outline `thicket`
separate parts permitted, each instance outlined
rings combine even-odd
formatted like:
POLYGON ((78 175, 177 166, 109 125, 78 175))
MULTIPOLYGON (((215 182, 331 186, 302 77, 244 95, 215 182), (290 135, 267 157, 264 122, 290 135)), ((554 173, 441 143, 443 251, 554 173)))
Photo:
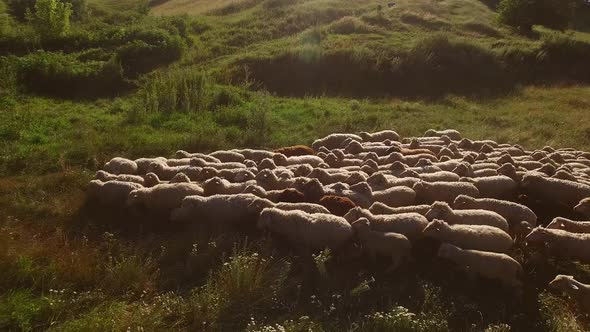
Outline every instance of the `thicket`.
POLYGON ((230 67, 236 81, 243 79, 242 72, 246 72, 264 88, 281 95, 299 96, 303 95, 382 96, 386 95, 403 96, 435 97, 449 93, 470 95, 479 94, 493 94, 507 91, 519 84, 534 83, 590 82, 590 63, 586 60, 590 50, 590 44, 561 34, 552 34, 545 37, 535 46, 507 46, 492 50, 466 40, 452 39, 443 33, 422 40, 409 50, 392 52, 385 54, 364 48, 353 48, 337 50, 324 50, 314 46, 306 46, 271 57, 250 57, 239 60, 230 67))
POLYGON ((579 0, 502 0, 498 7, 499 18, 500 22, 519 29, 525 32, 530 32, 533 25, 541 25, 549 28, 562 30, 567 28, 571 23, 573 19, 574 7, 579 0))

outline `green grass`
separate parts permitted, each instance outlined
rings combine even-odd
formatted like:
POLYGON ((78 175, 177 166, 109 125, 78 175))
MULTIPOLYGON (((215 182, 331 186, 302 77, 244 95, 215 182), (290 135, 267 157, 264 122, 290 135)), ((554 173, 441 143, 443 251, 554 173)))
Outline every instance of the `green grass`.
MULTIPOLYGON (((151 41, 124 54, 152 59, 141 54, 163 45, 161 35, 183 40, 177 60, 145 64, 141 73, 124 73, 132 89, 105 97, 41 96, 25 90, 12 57, 0 60, 0 216, 0 330, 115 331, 137 330, 260 331, 509 331, 582 331, 590 328, 590 321, 575 304, 543 289, 554 273, 570 273, 588 281, 590 267, 546 262, 542 269, 527 270, 528 285, 522 302, 492 284, 484 289, 438 265, 409 264, 397 275, 384 274, 380 268, 355 258, 343 264, 327 253, 308 261, 280 248, 272 239, 256 235, 203 233, 120 211, 103 210, 86 201, 86 186, 96 170, 111 157, 172 156, 176 150, 203 151, 239 147, 273 148, 306 143, 329 133, 394 129, 404 136, 419 135, 430 128, 456 128, 467 137, 519 144, 532 149, 547 145, 590 150, 590 92, 585 61, 573 66, 575 58, 586 60, 590 36, 581 19, 577 31, 555 32, 537 26, 533 36, 522 36, 496 23, 496 14, 483 2, 475 0, 400 0, 392 10, 381 0, 312 0, 156 1, 149 17, 145 1, 88 0, 92 15, 85 21, 73 23, 73 35, 42 45, 24 23, 16 23, 5 15, 4 1, 0 1, 0 43, 2 55, 13 54, 22 61, 40 47, 55 57, 100 62, 112 61, 119 46, 128 43, 127 37, 151 41), (311 69, 324 70, 319 77, 329 84, 306 90, 293 83, 311 69), (385 72, 405 73, 405 79, 374 80, 385 72), (500 89, 491 89, 501 81, 505 72, 516 76, 500 89), (539 78, 525 80, 533 71, 539 78), (165 17, 185 13, 191 17, 165 17)), ((52 58, 40 56, 39 63, 52 58)))

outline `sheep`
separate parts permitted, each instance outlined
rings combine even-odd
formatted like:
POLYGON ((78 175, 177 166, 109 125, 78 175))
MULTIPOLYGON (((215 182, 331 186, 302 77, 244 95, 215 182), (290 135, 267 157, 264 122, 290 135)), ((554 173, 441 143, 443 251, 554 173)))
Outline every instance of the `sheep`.
POLYGON ((143 186, 137 183, 120 181, 116 180, 104 182, 100 180, 91 180, 88 186, 88 194, 90 198, 95 199, 101 204, 106 205, 115 205, 113 206, 123 205, 129 194, 132 191, 143 188, 143 186))
POLYGON ((514 165, 508 163, 501 165, 497 170, 498 174, 507 176, 514 180, 516 182, 521 182, 523 177, 526 173, 527 172, 519 171, 514 165))
POLYGON ((167 165, 172 167, 177 166, 186 166, 190 165, 190 158, 183 158, 181 159, 166 159, 164 163, 167 165))
POLYGON ((454 245, 447 243, 443 243, 439 249, 438 256, 456 263, 461 268, 470 274, 475 274, 488 279, 497 280, 508 286, 519 288, 522 286, 522 282, 519 280, 524 274, 521 264, 511 257, 502 253, 489 252, 476 250, 462 249, 454 245))
POLYGON ((344 218, 328 214, 308 214, 301 211, 286 211, 274 208, 265 208, 260 214, 257 225, 259 229, 266 230, 283 237, 292 244, 311 250, 323 249, 327 247, 333 250, 337 250, 352 240, 354 233, 351 226, 344 218))
POLYGON ((425 159, 433 161, 433 162, 438 161, 437 157, 433 155, 429 154, 404 155, 400 153, 396 152, 392 152, 394 153, 391 153, 388 159, 391 162, 399 161, 404 163, 409 166, 415 166, 420 159, 425 159))
POLYGON ((510 198, 514 197, 517 193, 518 188, 518 184, 514 180, 507 176, 499 175, 500 176, 495 176, 476 178, 461 178, 461 181, 471 183, 477 188, 481 197, 496 198, 500 199, 505 198, 510 198))
POLYGON ((177 174, 182 172, 191 178, 198 179, 200 178, 202 169, 198 167, 186 166, 170 166, 158 162, 154 162, 147 168, 147 172, 156 174, 161 180, 168 181, 174 177, 177 174))
POLYGON ((352 186, 339 182, 324 187, 324 193, 327 195, 341 196, 346 197, 353 201, 357 205, 367 208, 371 205, 372 201, 372 193, 371 189, 368 184, 364 183, 360 183, 352 186))
POLYGON ((558 275, 549 283, 549 287, 554 290, 562 291, 566 293, 578 301, 583 311, 590 312, 590 285, 581 283, 581 282, 576 280, 573 276, 567 275, 558 275))
POLYGON ((127 200, 127 206, 134 206, 141 205, 150 210, 165 212, 180 206, 183 199, 188 196, 199 195, 203 195, 203 188, 194 183, 169 183, 167 184, 159 184, 153 187, 136 189, 129 193, 127 200))
POLYGON ((349 176, 341 182, 343 182, 347 184, 352 185, 363 182, 367 182, 368 178, 368 176, 363 172, 358 171, 356 172, 349 173, 349 176))
MULTIPOLYGON (((416 199, 416 192, 412 189, 408 187, 402 186, 393 187, 382 190, 376 191, 372 191, 370 186, 365 183, 357 184, 369 189, 365 189, 365 195, 371 198, 373 202, 380 202, 392 207, 406 206, 414 203, 416 199)), ((359 187, 351 186, 351 190, 359 187)))
POLYGON ((453 203, 453 208, 458 210, 467 209, 481 209, 495 212, 505 218, 510 225, 510 226, 514 226, 522 221, 526 221, 534 227, 537 223, 537 216, 531 209, 523 205, 513 202, 489 198, 475 198, 464 195, 459 195, 453 203))
POLYGON ((224 169, 225 169, 248 168, 243 163, 235 162, 230 162, 212 163, 200 158, 193 158, 189 161, 191 166, 206 167, 211 167, 219 170, 224 169))
POLYGON ((347 172, 330 173, 324 169, 316 168, 307 176, 310 178, 317 178, 321 183, 325 185, 334 183, 339 182, 343 182, 351 175, 347 172))
POLYGON ((136 162, 125 158, 115 157, 108 162, 103 166, 103 170, 109 173, 117 175, 124 174, 136 174, 138 170, 138 166, 136 162))
POLYGON ((207 197, 199 196, 189 196, 183 199, 179 208, 172 211, 171 218, 174 221, 194 221, 198 222, 209 221, 213 221, 217 225, 221 226, 234 224, 250 218, 255 219, 259 214, 261 210, 255 210, 251 203, 261 198, 251 194, 238 194, 236 195, 215 195, 207 197))
POLYGON ((370 221, 372 230, 386 232, 393 232, 401 234, 413 241, 422 237, 422 232, 428 223, 427 219, 423 216, 417 213, 403 213, 388 215, 374 215, 368 210, 362 209, 361 207, 357 207, 350 210, 344 217, 347 221, 351 223, 361 218, 366 218, 370 221))
POLYGON ((257 163, 261 162, 264 159, 268 158, 272 159, 275 153, 270 151, 263 150, 245 149, 233 149, 229 151, 231 151, 239 153, 243 155, 246 159, 251 160, 252 160, 257 163))
POLYGON ((314 155, 315 153, 313 149, 311 147, 303 145, 295 145, 297 146, 282 147, 284 148, 277 149, 273 151, 275 153, 284 155, 288 157, 299 156, 310 155, 314 155))
POLYGON ((479 190, 473 184, 464 182, 436 182, 430 183, 422 181, 415 184, 412 188, 416 193, 417 198, 428 203, 432 203, 436 201, 443 201, 448 203, 452 203, 456 197, 462 194, 473 197, 479 197, 479 190))
POLYGON ((275 208, 280 209, 286 211, 300 211, 311 214, 317 214, 315 213, 326 214, 330 214, 330 211, 326 208, 320 205, 312 203, 291 203, 281 202, 275 203, 269 200, 265 199, 261 199, 255 201, 251 203, 253 209, 261 211, 267 208, 275 208))
POLYGON ((526 174, 521 181, 521 186, 532 196, 549 201, 553 201, 562 203, 568 206, 574 207, 581 200, 587 197, 590 197, 590 185, 581 184, 576 182, 558 179, 549 178, 534 174, 526 174))
POLYGON ((496 227, 508 233, 509 226, 505 218, 494 212, 480 209, 458 210, 454 210, 445 202, 435 202, 425 216, 430 221, 436 219, 443 220, 451 225, 459 224, 472 225, 486 225, 496 227))
POLYGON ((100 170, 95 173, 95 178, 104 182, 111 181, 115 180, 125 182, 132 182, 137 183, 143 185, 145 185, 145 181, 143 177, 137 175, 123 174, 115 175, 102 170, 100 170))
POLYGON ((147 173, 147 170, 150 165, 154 162, 165 164, 166 164, 167 159, 163 157, 158 157, 154 158, 140 158, 133 161, 138 165, 137 174, 138 174, 142 175, 147 173))
POLYGON ((362 141, 367 142, 382 142, 386 140, 395 141, 399 141, 400 139, 400 135, 396 132, 392 130, 385 130, 373 133, 363 132, 359 133, 359 135, 362 139, 362 141))
POLYGON ((353 201, 346 197, 336 196, 332 195, 328 195, 320 198, 319 204, 323 206, 329 210, 329 212, 335 215, 343 217, 347 213, 353 208, 358 207, 353 201))
POLYGON ((458 146, 459 148, 474 151, 479 151, 486 145, 493 147, 497 147, 498 143, 494 141, 488 140, 479 141, 475 141, 465 138, 464 138, 459 142, 458 146))
POLYGON ((411 243, 407 237, 401 234, 393 232, 381 232, 372 230, 369 222, 367 218, 360 218, 351 224, 360 241, 363 249, 374 262, 376 259, 377 255, 391 257, 392 263, 390 270, 395 270, 399 265, 402 260, 410 258, 412 246, 411 243))
POLYGON ((231 182, 244 182, 254 180, 255 174, 252 172, 257 170, 255 169, 243 169, 239 168, 233 169, 220 169, 220 170, 210 167, 202 167, 201 172, 197 178, 198 181, 204 181, 210 179, 214 177, 218 177, 226 179, 231 182))
POLYGON ((566 231, 573 233, 590 233, 590 221, 576 221, 569 219, 561 217, 556 217, 547 225, 547 229, 558 229, 566 231))
POLYGON ((208 180, 203 183, 203 196, 209 196, 217 194, 237 194, 242 193, 247 186, 255 183, 254 181, 250 181, 242 183, 232 183, 227 180, 217 177, 215 177, 208 180))
POLYGON ((579 203, 574 207, 574 211, 585 216, 590 217, 590 197, 580 200, 579 203))
POLYGON ((255 180, 258 185, 262 187, 266 190, 280 190, 288 188, 292 186, 295 180, 296 179, 281 179, 273 172, 267 169, 261 171, 255 176, 255 180))
POLYGON ((287 157, 282 154, 275 154, 272 159, 277 166, 286 166, 293 165, 308 164, 314 167, 317 167, 325 161, 318 156, 310 155, 297 156, 287 157))
POLYGON ((373 174, 367 179, 367 183, 370 185, 373 190, 381 190, 393 187, 402 186, 411 187, 422 180, 415 178, 397 178, 392 176, 386 175, 382 172, 378 172, 373 174))
POLYGON ((323 161, 331 167, 340 168, 348 166, 356 166, 360 167, 363 165, 364 161, 360 159, 343 159, 338 157, 334 154, 330 153, 323 161))
POLYGON ((356 141, 362 142, 364 140, 360 136, 352 134, 336 133, 314 141, 312 145, 312 148, 317 151, 321 147, 323 146, 330 150, 333 149, 340 148, 346 139, 350 139, 356 141))
POLYGON ((510 236, 505 232, 495 227, 484 225, 450 225, 444 221, 435 219, 426 226, 423 231, 423 235, 466 249, 477 250, 493 252, 506 253, 512 246, 514 242, 510 236))
POLYGON ((425 132, 423 136, 428 137, 441 137, 445 135, 449 137, 452 140, 456 141, 460 141, 462 138, 462 136, 459 131, 450 129, 444 130, 439 130, 439 131, 432 129, 430 129, 425 132))
POLYGON ((440 171, 431 173, 422 173, 420 174, 408 169, 400 174, 400 177, 413 177, 418 178, 426 182, 455 182, 459 181, 460 177, 456 174, 451 172, 444 171, 440 171))
POLYGON ((290 188, 283 190, 279 191, 279 195, 276 195, 276 200, 277 202, 298 203, 305 202, 305 197, 303 193, 297 190, 292 188, 290 188))
POLYGON ((323 186, 317 179, 313 179, 307 180, 304 178, 298 178, 293 183, 293 188, 303 193, 305 198, 305 202, 318 202, 325 195, 325 191, 323 186))
POLYGON ((225 151, 221 150, 223 151, 216 151, 209 154, 209 156, 213 157, 217 159, 221 162, 234 162, 243 163, 246 159, 243 154, 233 151, 225 151))
POLYGON ((219 163, 222 162, 218 159, 209 155, 201 153, 190 153, 183 150, 178 150, 175 155, 175 157, 180 159, 189 158, 200 158, 213 163, 219 163))
POLYGON ((274 159, 266 158, 262 160, 257 164, 257 168, 260 170, 269 169, 276 169, 277 167, 277 166, 273 160, 274 159))
POLYGON ((535 227, 526 238, 527 243, 545 243, 551 250, 555 254, 562 257, 566 257, 579 260, 584 263, 590 262, 590 234, 573 233, 556 229, 548 229, 540 227, 535 227))
POLYGON ((414 212, 419 214, 424 215, 430 210, 430 205, 419 205, 400 207, 393 208, 380 202, 374 202, 369 209, 370 212, 374 214, 392 214, 407 213, 414 212))
POLYGON ((386 145, 373 145, 363 144, 357 141, 352 141, 345 147, 344 152, 349 154, 356 155, 360 155, 364 153, 374 153, 379 156, 383 156, 387 155, 390 148, 390 146, 386 145))
POLYGON ((295 177, 308 177, 311 172, 313 171, 313 167, 311 165, 307 164, 302 164, 304 165, 299 165, 296 167, 292 169, 293 173, 295 177))

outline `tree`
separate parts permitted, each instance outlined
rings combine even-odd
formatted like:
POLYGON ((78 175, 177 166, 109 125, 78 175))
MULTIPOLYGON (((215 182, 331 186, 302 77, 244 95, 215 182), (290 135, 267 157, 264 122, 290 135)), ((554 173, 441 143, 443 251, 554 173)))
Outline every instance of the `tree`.
POLYGON ((530 32, 533 25, 542 25, 549 28, 562 30, 568 27, 572 21, 573 6, 574 0, 502 0, 498 7, 499 18, 500 22, 519 29, 525 32, 530 32))
POLYGON ((35 30, 38 32, 42 39, 47 39, 54 38, 66 35, 69 31, 70 25, 70 18, 73 12, 71 3, 58 0, 38 0, 35 4, 35 10, 34 14, 29 10, 27 14, 27 18, 32 24, 35 30))

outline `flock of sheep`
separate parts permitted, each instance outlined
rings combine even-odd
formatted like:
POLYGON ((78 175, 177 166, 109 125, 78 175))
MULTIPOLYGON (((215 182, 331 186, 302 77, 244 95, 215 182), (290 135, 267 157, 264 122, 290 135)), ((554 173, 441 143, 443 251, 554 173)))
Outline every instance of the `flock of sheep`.
MULTIPOLYGON (((89 186, 90 197, 103 205, 142 209, 146 212, 166 214, 171 220, 206 224, 210 227, 223 227, 267 231, 294 247, 315 250, 330 248, 335 251, 355 242, 370 257, 385 256, 392 259, 392 269, 411 256, 413 246, 426 237, 442 242, 437 255, 453 262, 470 273, 497 280, 511 287, 520 287, 523 270, 519 262, 507 254, 516 241, 545 245, 553 256, 585 263, 590 263, 590 223, 557 217, 543 227, 532 209, 520 203, 523 197, 554 207, 580 219, 590 216, 590 153, 568 149, 545 148, 529 152, 519 145, 499 144, 491 140, 477 141, 463 138, 457 130, 428 130, 423 137, 402 139, 395 131, 388 130, 375 133, 333 134, 315 141, 312 146, 294 146, 273 151, 237 149, 206 154, 178 151, 174 160, 161 157, 134 159, 114 158, 106 164, 89 186)), ((559 275, 549 286, 569 292, 581 301, 582 306, 590 311, 590 287, 569 276, 559 275)))

